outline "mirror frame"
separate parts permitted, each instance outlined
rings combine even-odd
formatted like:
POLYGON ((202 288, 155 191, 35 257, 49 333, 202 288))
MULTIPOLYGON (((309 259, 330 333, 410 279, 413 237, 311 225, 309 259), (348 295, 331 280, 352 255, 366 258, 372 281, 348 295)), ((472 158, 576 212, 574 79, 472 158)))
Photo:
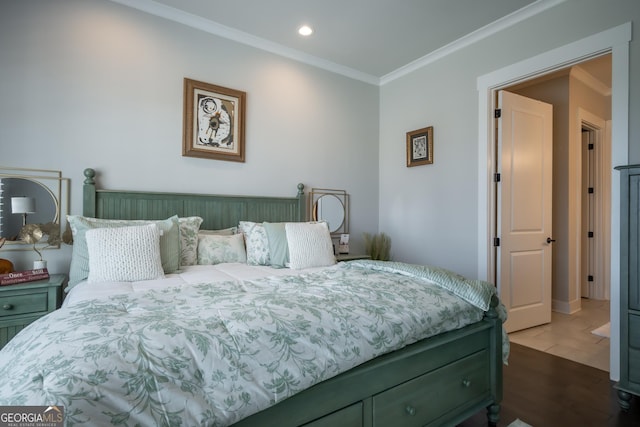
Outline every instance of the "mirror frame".
MULTIPOLYGON (((62 237, 62 221, 69 212, 69 203, 70 179, 62 177, 62 172, 54 170, 19 168, 0 166, 0 178, 19 178, 29 180, 41 185, 49 192, 54 200, 55 208, 55 218, 52 222, 57 223, 60 228, 60 234, 62 237)), ((33 246, 20 240, 12 241, 7 240, 0 251, 16 251, 33 250, 33 246)), ((61 244, 49 245, 45 240, 44 242, 35 244, 38 249, 59 249, 61 244)))
POLYGON ((321 221, 322 219, 317 217, 316 203, 322 196, 331 195, 337 198, 342 203, 344 210, 344 218, 342 224, 334 231, 330 231, 332 237, 338 236, 342 234, 349 234, 349 211, 348 194, 343 190, 312 188, 309 194, 309 217, 311 221, 321 221))

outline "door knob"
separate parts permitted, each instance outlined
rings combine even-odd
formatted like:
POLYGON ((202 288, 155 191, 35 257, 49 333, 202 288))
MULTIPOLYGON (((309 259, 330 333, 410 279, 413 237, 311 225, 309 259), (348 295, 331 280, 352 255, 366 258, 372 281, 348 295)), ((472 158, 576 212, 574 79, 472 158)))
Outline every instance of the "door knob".
POLYGON ((549 244, 556 241, 555 239, 551 239, 549 236, 546 240, 547 244, 549 244))

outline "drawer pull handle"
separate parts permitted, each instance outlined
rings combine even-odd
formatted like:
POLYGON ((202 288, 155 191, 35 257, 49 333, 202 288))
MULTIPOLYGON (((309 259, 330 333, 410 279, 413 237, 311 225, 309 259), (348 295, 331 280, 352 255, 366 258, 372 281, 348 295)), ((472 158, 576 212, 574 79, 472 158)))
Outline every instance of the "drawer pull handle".
POLYGON ((13 305, 11 304, 4 304, 3 307, 4 310, 9 310, 13 309, 13 305))
POLYGON ((462 383, 463 387, 468 388, 471 386, 471 381, 468 379, 463 379, 462 383))
POLYGON ((416 412, 416 409, 410 405, 407 405, 405 409, 406 413, 411 416, 415 416, 416 412))

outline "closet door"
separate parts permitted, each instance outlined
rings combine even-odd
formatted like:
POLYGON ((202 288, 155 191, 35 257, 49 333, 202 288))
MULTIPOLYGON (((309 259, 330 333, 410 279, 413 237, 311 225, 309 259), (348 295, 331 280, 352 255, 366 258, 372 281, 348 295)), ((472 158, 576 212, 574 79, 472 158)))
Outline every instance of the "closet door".
POLYGON ((629 409, 632 395, 640 396, 640 165, 616 168, 621 171, 621 187, 620 282, 620 380, 617 384, 619 405, 625 410, 629 409))

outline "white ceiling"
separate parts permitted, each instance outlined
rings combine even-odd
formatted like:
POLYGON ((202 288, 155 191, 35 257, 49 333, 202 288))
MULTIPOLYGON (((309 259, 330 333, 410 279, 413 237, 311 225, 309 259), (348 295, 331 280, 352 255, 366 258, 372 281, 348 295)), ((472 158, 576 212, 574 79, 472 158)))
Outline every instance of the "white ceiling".
POLYGON ((371 83, 378 84, 399 74, 420 66, 426 61, 483 37, 557 4, 565 0, 111 0, 234 40, 371 83), (304 23, 311 25, 316 32, 305 39, 297 34, 297 28, 304 23))

